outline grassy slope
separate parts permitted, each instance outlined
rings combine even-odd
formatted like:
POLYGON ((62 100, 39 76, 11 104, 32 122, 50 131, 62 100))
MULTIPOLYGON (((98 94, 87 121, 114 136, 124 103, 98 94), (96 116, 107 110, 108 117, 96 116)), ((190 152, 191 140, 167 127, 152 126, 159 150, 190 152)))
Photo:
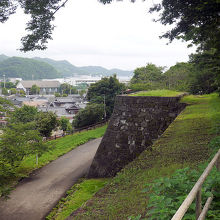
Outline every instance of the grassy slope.
POLYGON ((144 193, 141 191, 145 188, 145 184, 150 182, 155 179, 164 176, 169 176, 177 169, 182 168, 187 166, 194 167, 208 158, 210 153, 209 149, 207 145, 212 138, 216 135, 216 131, 219 131, 220 107, 220 98, 215 94, 202 96, 190 96, 184 97, 182 101, 190 104, 176 119, 163 134, 160 139, 155 142, 152 151, 145 151, 135 160, 127 166, 106 186, 95 195, 92 199, 88 201, 86 206, 75 212, 73 219, 128 219, 129 216, 136 216, 140 214, 145 215, 147 211, 148 199, 148 193, 144 193))
POLYGON ((76 133, 72 135, 65 136, 65 137, 50 141, 49 141, 45 144, 49 145, 49 151, 44 153, 40 158, 39 156, 39 162, 37 167, 36 164, 36 160, 34 155, 26 158, 22 163, 17 171, 20 176, 24 176, 29 174, 29 173, 35 169, 43 166, 52 161, 56 159, 60 156, 66 153, 80 145, 85 143, 93 139, 98 138, 103 136, 105 132, 107 126, 106 125, 102 127, 87 131, 83 131, 79 133, 76 133))
POLYGON ((167 97, 178 96, 183 94, 183 92, 179 92, 170 90, 154 90, 150 91, 141 91, 134 94, 129 95, 132 96, 152 96, 167 97))
POLYGON ((80 207, 98 191, 108 182, 108 179, 92 179, 86 180, 80 179, 77 184, 73 184, 75 185, 66 193, 66 197, 62 198, 57 205, 50 213, 46 218, 46 220, 56 219, 57 220, 63 220, 67 217, 74 211, 80 207))

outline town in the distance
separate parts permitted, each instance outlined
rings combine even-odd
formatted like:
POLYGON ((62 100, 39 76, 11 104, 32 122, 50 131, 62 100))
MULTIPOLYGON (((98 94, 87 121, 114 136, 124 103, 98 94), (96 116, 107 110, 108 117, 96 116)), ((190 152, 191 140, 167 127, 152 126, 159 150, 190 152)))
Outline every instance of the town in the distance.
MULTIPOLYGON (((35 107, 40 111, 46 112, 51 111, 56 114, 59 119, 62 117, 68 118, 70 122, 71 122, 80 109, 84 109, 88 102, 85 96, 90 85, 99 81, 104 77, 108 77, 117 74, 117 77, 120 82, 127 84, 133 75, 133 71, 126 71, 115 69, 109 70, 98 66, 77 67, 71 64, 67 61, 57 61, 46 58, 33 58, 9 57, 4 55, 0 55, 0 95, 10 100, 16 108, 26 105, 35 107)), ((6 117, 2 116, 0 120, 0 123, 3 127, 7 122, 6 117)))

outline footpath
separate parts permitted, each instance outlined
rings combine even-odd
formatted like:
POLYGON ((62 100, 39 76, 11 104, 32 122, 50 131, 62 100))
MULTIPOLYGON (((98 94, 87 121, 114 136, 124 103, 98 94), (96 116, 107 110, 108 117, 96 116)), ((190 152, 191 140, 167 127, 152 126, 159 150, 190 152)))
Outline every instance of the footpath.
POLYGON ((94 156, 101 141, 101 138, 98 138, 80 146, 40 169, 32 173, 29 177, 24 179, 17 185, 16 189, 12 191, 10 195, 10 199, 6 200, 0 200, 0 220, 37 220, 44 219, 48 213, 56 204, 59 200, 72 185, 81 177, 86 173, 90 166, 94 156))

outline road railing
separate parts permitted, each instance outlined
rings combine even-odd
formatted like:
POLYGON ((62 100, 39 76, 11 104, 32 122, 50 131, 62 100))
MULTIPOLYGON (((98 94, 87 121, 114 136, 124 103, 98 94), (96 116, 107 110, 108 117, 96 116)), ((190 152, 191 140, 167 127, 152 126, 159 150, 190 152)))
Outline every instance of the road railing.
POLYGON ((44 136, 43 141, 47 141, 54 140, 60 138, 61 138, 67 135, 71 135, 78 132, 95 129, 95 128, 103 126, 109 122, 107 120, 103 120, 105 121, 102 121, 98 123, 83 127, 76 129, 75 129, 71 132, 64 132, 61 134, 53 135, 55 136, 45 137, 44 136))

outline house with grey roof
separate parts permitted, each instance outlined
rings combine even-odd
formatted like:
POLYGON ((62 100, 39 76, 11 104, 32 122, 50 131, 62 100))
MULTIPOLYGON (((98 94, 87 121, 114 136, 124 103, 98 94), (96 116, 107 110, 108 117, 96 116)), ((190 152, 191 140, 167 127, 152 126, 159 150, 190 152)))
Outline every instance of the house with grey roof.
POLYGON ((22 80, 17 84, 17 88, 18 90, 22 90, 27 93, 25 94, 30 94, 31 87, 34 85, 38 86, 40 89, 40 94, 55 94, 53 93, 58 92, 60 85, 61 85, 59 81, 46 81, 28 80, 29 81, 22 80))

